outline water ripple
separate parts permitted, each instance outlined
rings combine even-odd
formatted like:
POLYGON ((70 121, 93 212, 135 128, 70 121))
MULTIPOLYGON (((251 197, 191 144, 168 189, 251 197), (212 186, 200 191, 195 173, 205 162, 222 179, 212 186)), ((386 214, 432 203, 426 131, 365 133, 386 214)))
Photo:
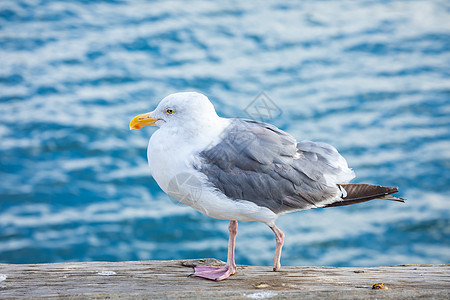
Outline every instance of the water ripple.
MULTIPOLYGON (((152 259, 174 259, 204 257, 226 258, 227 223, 205 217, 165 196, 151 177, 146 163, 146 144, 154 129, 129 132, 128 121, 136 114, 149 111, 168 93, 193 89, 205 93, 213 100, 220 115, 230 117, 248 117, 243 110, 263 89, 283 112, 271 122, 300 139, 320 140, 335 145, 346 158, 358 177, 355 181, 400 186, 401 196, 409 198, 405 205, 380 201, 352 207, 311 211, 283 216, 277 223, 287 234, 282 264, 287 265, 328 265, 337 266, 418 263, 449 263, 450 227, 447 201, 450 183, 450 113, 449 96, 450 30, 448 2, 444 1, 335 1, 280 4, 276 0, 257 4, 249 2, 209 3, 195 1, 188 6, 179 1, 17 1, 0 2, 0 228, 0 262, 21 263, 68 261, 152 259)), ((237 263, 271 265, 274 247, 273 234, 264 224, 246 223, 240 226, 237 250, 237 263)))

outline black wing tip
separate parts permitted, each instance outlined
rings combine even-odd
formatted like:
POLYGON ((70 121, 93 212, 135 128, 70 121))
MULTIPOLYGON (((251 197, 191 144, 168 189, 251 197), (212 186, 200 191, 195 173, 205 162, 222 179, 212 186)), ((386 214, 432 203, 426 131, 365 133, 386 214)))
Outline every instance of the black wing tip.
MULTIPOLYGON (((398 187, 386 187, 390 189, 389 193, 386 193, 386 195, 389 195, 394 194, 399 192, 399 191, 398 187)), ((405 203, 405 202, 407 199, 399 197, 394 196, 390 196, 393 197, 390 199, 396 201, 400 202, 405 203)))
POLYGON ((399 192, 398 187, 392 186, 387 186, 367 184, 341 184, 340 186, 344 188, 348 193, 346 197, 342 200, 371 200, 376 198, 381 199, 391 200, 401 202, 405 202, 405 199, 391 195, 399 192))

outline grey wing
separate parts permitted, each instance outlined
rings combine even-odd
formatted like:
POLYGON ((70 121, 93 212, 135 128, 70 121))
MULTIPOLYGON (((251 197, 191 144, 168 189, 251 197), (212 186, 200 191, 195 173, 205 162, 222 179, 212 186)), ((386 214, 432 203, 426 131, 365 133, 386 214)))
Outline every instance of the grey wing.
POLYGON ((346 162, 333 147, 327 144, 306 141, 298 143, 293 137, 272 125, 255 121, 239 119, 234 119, 231 124, 221 135, 222 140, 216 145, 199 153, 201 164, 195 168, 206 175, 211 185, 232 199, 250 201, 260 206, 266 207, 277 213, 283 213, 289 211, 321 207, 339 200, 343 193, 337 184, 346 182, 353 177, 353 173, 347 166, 346 162))

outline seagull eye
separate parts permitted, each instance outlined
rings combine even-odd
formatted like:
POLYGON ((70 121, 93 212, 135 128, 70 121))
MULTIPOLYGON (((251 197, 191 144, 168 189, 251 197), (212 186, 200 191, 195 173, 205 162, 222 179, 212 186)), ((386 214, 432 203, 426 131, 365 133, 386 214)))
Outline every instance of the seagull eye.
POLYGON ((167 110, 166 108, 166 113, 169 114, 173 114, 174 112, 174 110, 169 108, 167 110))

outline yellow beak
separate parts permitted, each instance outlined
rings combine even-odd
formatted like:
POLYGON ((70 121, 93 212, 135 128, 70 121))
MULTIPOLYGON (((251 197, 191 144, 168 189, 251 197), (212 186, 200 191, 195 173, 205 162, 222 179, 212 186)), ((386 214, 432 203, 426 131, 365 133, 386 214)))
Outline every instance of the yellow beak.
POLYGON ((137 116, 132 119, 129 126, 130 130, 135 129, 139 129, 143 127, 151 125, 155 125, 155 122, 160 119, 150 118, 151 113, 146 113, 137 116))

